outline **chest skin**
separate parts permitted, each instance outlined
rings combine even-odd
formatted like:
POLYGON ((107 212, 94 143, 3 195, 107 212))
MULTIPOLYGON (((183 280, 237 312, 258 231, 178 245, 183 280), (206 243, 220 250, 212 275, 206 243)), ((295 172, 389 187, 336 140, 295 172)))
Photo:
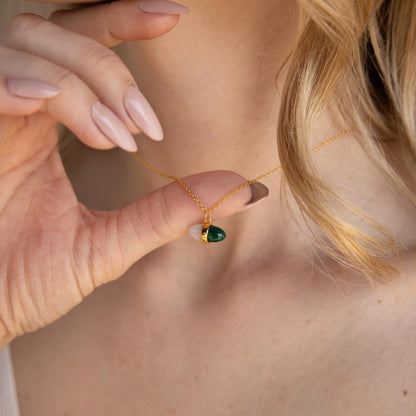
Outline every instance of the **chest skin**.
POLYGON ((253 275, 221 276, 211 290, 190 296, 180 289, 173 274, 166 273, 162 265, 147 270, 142 259, 121 279, 99 288, 74 310, 50 326, 17 339, 11 345, 22 416, 141 415, 146 416, 179 415, 248 416, 273 415, 286 416, 309 415, 414 415, 416 411, 416 376, 415 285, 407 274, 391 285, 371 287, 363 281, 359 284, 345 284, 318 273, 307 277, 311 283, 299 291, 289 284, 293 276, 273 276, 270 270, 253 275))
MULTIPOLYGON (((193 262, 189 270, 197 270, 198 259, 183 250, 183 240, 172 243, 174 255, 167 256, 159 249, 140 260, 120 279, 98 288, 79 305, 52 325, 14 340, 11 349, 22 416, 112 416, 117 415, 164 416, 169 415, 192 416, 335 416, 413 416, 416 412, 416 256, 409 252, 406 257, 402 275, 391 284, 370 286, 367 281, 324 263, 309 264, 306 269, 282 266, 273 247, 265 267, 216 268, 229 271, 210 276, 205 267, 194 275, 183 277, 185 262, 193 262)), ((76 163, 69 172, 80 200, 93 207, 113 209, 139 197, 140 181, 126 188, 133 191, 116 204, 120 185, 126 179, 117 175, 124 160, 116 158, 112 151, 96 160, 84 151, 77 154, 76 163), (106 184, 101 199, 97 200, 97 190, 102 183, 106 184), (113 166, 114 170, 102 169, 103 165, 113 166)), ((416 232, 416 225, 407 220, 406 228, 413 237, 416 232)), ((302 263, 306 254, 300 253, 297 263, 302 263)), ((403 212, 393 207, 391 213, 403 212)), ((255 261, 250 257, 248 267, 255 261)), ((407 218, 415 218, 413 211, 407 218)))

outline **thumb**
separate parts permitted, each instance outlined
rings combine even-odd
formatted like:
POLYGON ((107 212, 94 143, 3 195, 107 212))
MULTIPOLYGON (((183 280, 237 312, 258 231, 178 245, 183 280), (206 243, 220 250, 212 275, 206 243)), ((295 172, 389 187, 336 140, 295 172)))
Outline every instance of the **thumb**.
MULTIPOLYGON (((146 254, 167 243, 183 236, 192 225, 203 222, 204 214, 177 181, 159 189, 120 210, 109 212, 93 211, 93 220, 88 226, 88 233, 92 245, 88 261, 94 284, 98 286, 121 276, 129 267, 146 254)), ((183 179, 184 183, 188 186, 204 206, 210 208, 229 192, 246 181, 242 176, 230 171, 212 171, 189 176, 183 179)), ((212 214, 212 219, 224 217, 245 209, 268 195, 268 189, 260 183, 257 182, 240 190, 224 201, 212 214)))
MULTIPOLYGON (((172 5, 169 7, 164 6, 166 13, 152 13, 146 12, 140 9, 136 0, 118 0, 74 9, 64 10, 59 10, 52 13, 49 18, 52 22, 66 29, 86 36, 102 44, 107 47, 113 47, 124 41, 135 41, 155 38, 169 31, 175 27, 179 20, 179 14, 190 12, 187 8, 178 4, 174 7, 172 2, 164 2, 172 5)), ((151 2, 156 5, 161 2, 151 2)))

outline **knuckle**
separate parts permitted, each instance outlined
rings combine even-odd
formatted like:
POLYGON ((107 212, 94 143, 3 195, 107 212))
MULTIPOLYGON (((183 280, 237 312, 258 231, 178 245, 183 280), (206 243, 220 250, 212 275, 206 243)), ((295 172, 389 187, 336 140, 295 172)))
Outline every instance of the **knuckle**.
POLYGON ((119 78, 126 79, 130 81, 132 77, 119 56, 112 50, 92 39, 86 38, 81 43, 77 52, 79 56, 87 57, 87 62, 84 64, 94 68, 97 73, 103 73, 112 74, 117 73, 119 78))
POLYGON ((166 227, 170 233, 176 233, 177 231, 173 229, 172 223, 173 225, 173 218, 171 210, 172 206, 168 201, 167 191, 166 188, 161 188, 159 192, 159 204, 163 221, 166 227))
POLYGON ((93 61, 94 66, 98 72, 103 72, 114 71, 115 68, 119 68, 121 64, 121 60, 113 51, 102 46, 103 45, 96 45, 91 47, 91 54, 93 61))
POLYGON ((172 218, 170 210, 170 205, 167 200, 166 190, 163 188, 156 192, 151 194, 150 203, 151 201, 150 207, 158 224, 159 234, 165 237, 169 235, 175 234, 175 230, 173 230, 172 225, 172 218))
POLYGON ((42 17, 34 14, 28 13, 23 13, 15 16, 11 19, 2 33, 2 40, 12 39, 19 35, 23 33, 28 33, 32 32, 37 29, 41 26, 48 25, 48 21, 42 17))
POLYGON ((171 217, 164 190, 162 189, 148 195, 142 199, 146 206, 138 210, 140 224, 146 231, 146 235, 147 233, 161 240, 165 240, 175 233, 171 225, 172 224, 171 217))
POLYGON ((60 22, 59 21, 65 14, 66 10, 55 10, 49 15, 48 20, 54 23, 60 22))
POLYGON ((57 68, 54 73, 52 82, 56 85, 58 85, 64 90, 68 90, 70 91, 79 88, 81 81, 79 77, 74 73, 64 68, 57 68))

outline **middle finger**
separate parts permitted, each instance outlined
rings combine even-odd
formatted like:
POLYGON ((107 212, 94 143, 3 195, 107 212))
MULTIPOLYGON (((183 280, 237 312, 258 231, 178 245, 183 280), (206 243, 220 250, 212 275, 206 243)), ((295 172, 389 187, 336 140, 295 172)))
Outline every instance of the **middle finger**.
POLYGON ((112 51, 92 39, 65 29, 39 16, 31 16, 31 19, 26 19, 27 24, 9 25, 3 33, 2 42, 5 46, 43 58, 71 71, 86 83, 102 102, 110 108, 123 122, 131 133, 137 133, 141 130, 154 140, 163 140, 163 134, 160 124, 153 110, 138 88, 131 74, 119 57, 112 51))

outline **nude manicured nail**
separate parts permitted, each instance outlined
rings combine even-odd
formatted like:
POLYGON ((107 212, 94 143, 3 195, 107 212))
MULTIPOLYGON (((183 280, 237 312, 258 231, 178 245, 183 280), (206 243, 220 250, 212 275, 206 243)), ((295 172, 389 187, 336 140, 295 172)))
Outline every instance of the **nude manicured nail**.
POLYGON ((60 88, 52 84, 41 81, 28 79, 18 78, 7 78, 6 81, 6 86, 9 92, 14 95, 25 98, 31 98, 40 99, 49 98, 53 97, 57 95, 61 92, 60 88))
POLYGON ((124 97, 124 103, 126 110, 133 121, 144 133, 152 139, 158 141, 163 140, 163 132, 159 121, 151 106, 141 92, 135 87, 131 86, 126 91, 124 97))
POLYGON ((180 4, 171 1, 165 0, 137 0, 137 7, 142 11, 148 13, 176 14, 190 13, 190 9, 180 4))
POLYGON ((269 190, 265 185, 260 182, 253 182, 250 186, 252 192, 252 196, 251 200, 247 202, 244 206, 242 210, 244 210, 252 207, 260 202, 269 195, 269 190))
POLYGON ((137 152, 137 146, 132 136, 125 126, 109 108, 97 101, 92 105, 91 117, 101 132, 112 142, 124 150, 131 152, 137 152))

